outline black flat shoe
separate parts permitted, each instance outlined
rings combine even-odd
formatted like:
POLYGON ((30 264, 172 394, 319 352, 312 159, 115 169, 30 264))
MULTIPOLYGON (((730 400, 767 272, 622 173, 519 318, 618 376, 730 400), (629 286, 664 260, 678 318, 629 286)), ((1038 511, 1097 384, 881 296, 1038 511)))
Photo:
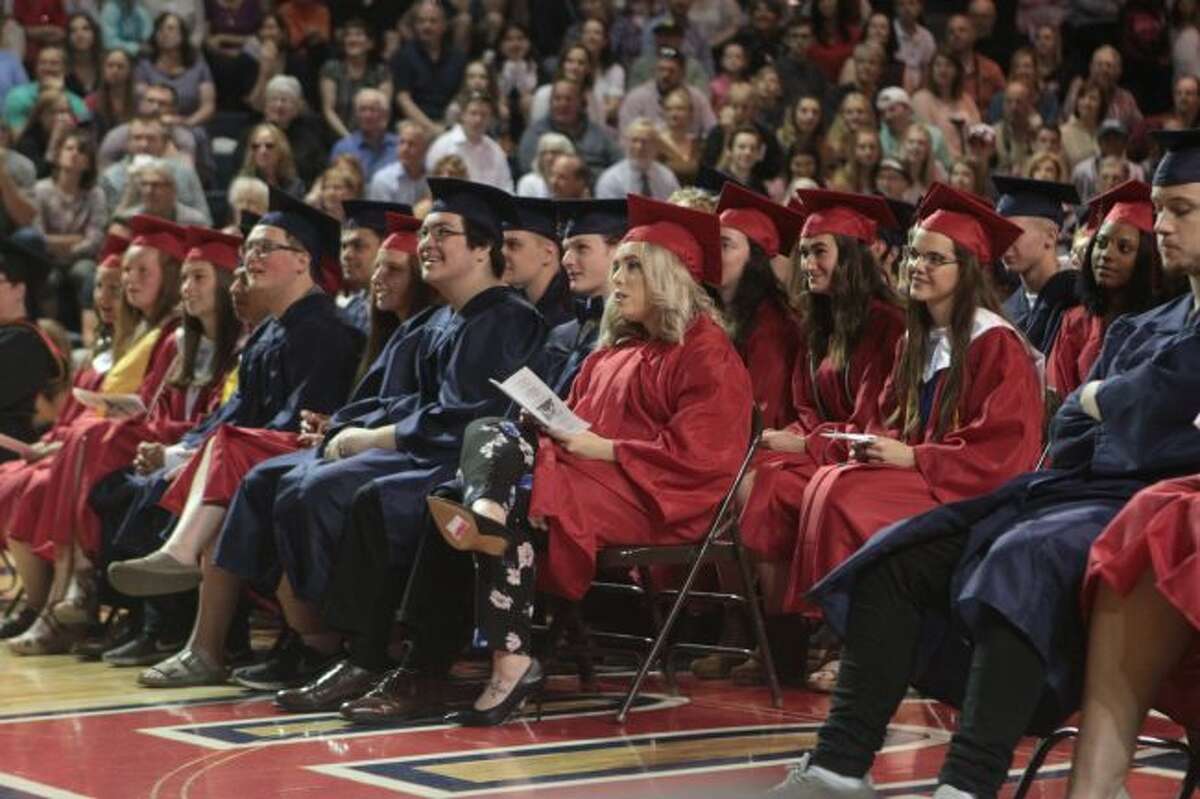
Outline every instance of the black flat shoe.
POLYGON ((478 514, 458 503, 438 496, 429 496, 427 503, 438 530, 449 545, 457 550, 481 552, 496 557, 502 556, 509 546, 510 534, 506 527, 493 520, 478 514))
POLYGON ((467 709, 450 713, 445 716, 446 722, 468 727, 485 727, 503 724, 518 712, 530 697, 534 697, 536 705, 536 720, 540 722, 542 713, 542 692, 545 681, 545 674, 538 659, 533 658, 527 670, 503 701, 487 710, 467 709))

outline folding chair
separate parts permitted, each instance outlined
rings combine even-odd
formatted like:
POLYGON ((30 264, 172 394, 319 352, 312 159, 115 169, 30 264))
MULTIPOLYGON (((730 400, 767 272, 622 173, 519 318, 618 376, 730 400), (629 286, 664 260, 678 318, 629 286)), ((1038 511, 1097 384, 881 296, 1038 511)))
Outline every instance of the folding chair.
MULTIPOLYGON (((1177 799, 1189 799, 1200 783, 1200 728, 1188 731, 1188 741, 1173 739, 1165 739, 1149 736, 1138 736, 1137 741, 1139 746, 1152 747, 1182 753, 1187 760, 1187 768, 1177 799)), ((1013 799, 1025 799, 1048 755, 1061 742, 1078 736, 1079 730, 1075 727, 1062 727, 1041 740, 1030 761, 1014 794, 1013 799)))
MULTIPOLYGON (((713 652, 751 656, 752 650, 742 647, 680 642, 668 643, 668 639, 685 604, 693 599, 748 606, 774 707, 782 707, 782 694, 768 644, 763 614, 750 562, 741 542, 736 521, 729 516, 735 497, 761 441, 762 416, 756 408, 752 415, 750 436, 746 452, 734 479, 716 509, 705 536, 696 544, 662 546, 623 546, 606 548, 598 553, 597 570, 636 569, 644 573, 652 566, 669 565, 688 565, 688 571, 680 589, 656 592, 648 581, 643 580, 644 588, 625 586, 620 588, 636 591, 644 590, 648 598, 656 633, 616 716, 618 722, 623 723, 648 673, 656 661, 662 660, 664 677, 674 691, 675 685, 672 657, 676 651, 713 652), (736 562, 742 578, 744 594, 693 591, 692 587, 702 567, 716 562, 736 562), (664 620, 656 601, 660 598, 675 597, 664 620)), ((612 588, 613 584, 599 583, 595 587, 612 588)))

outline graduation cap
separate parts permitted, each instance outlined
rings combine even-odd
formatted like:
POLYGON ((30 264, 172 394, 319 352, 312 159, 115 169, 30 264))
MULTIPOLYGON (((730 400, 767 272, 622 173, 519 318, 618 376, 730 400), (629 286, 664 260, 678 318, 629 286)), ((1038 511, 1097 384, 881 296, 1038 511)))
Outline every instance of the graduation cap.
POLYGON ((805 220, 803 214, 778 204, 766 197, 730 181, 722 188, 716 211, 721 225, 737 229, 764 250, 770 258, 782 253, 791 254, 805 220))
POLYGON ((884 225, 880 227, 879 235, 890 247, 903 246, 906 242, 908 230, 912 225, 916 210, 916 206, 910 203, 899 200, 886 199, 887 204, 898 224, 894 227, 884 225))
POLYGON ((9 236, 0 240, 0 273, 12 283, 26 284, 27 288, 27 297, 32 297, 34 292, 28 290, 39 285, 52 268, 45 256, 13 240, 9 236))
POLYGON ((334 294, 340 289, 342 279, 338 253, 340 242, 340 225, 336 219, 294 197, 272 184, 269 188, 269 211, 260 219, 258 224, 282 229, 297 239, 310 255, 315 280, 327 293, 334 294))
POLYGON ((943 183, 935 182, 924 196, 916 212, 920 228, 944 235, 973 253, 983 264, 990 264, 1002 255, 1023 233, 1022 228, 1000 215, 987 204, 972 195, 956 190, 943 183))
POLYGON ((1152 179, 1153 186, 1171 186, 1196 182, 1200 182, 1200 127, 1180 130, 1160 130, 1150 134, 1165 152, 1159 163, 1152 179))
POLYGON ((699 169, 694 186, 710 193, 715 196, 720 194, 726 183, 733 183, 745 187, 744 183, 727 173, 707 166, 702 165, 699 169))
POLYGON ((111 256, 115 256, 119 259, 124 252, 131 245, 131 239, 127 237, 111 233, 107 233, 105 238, 97 255, 97 261, 102 262, 111 256))
POLYGON ((240 237, 224 233, 210 228, 191 226, 186 229, 186 254, 184 260, 198 260, 210 262, 216 268, 233 273, 240 264, 240 249, 243 242, 240 237))
POLYGON ((525 197, 510 197, 510 210, 509 217, 502 220, 501 226, 504 231, 524 231, 531 232, 558 243, 557 226, 557 214, 555 202, 549 199, 525 197))
POLYGON ((1154 213, 1151 201, 1151 187, 1146 182, 1130 179, 1088 200, 1089 211, 1088 228, 1092 230, 1098 229, 1104 221, 1130 224, 1143 232, 1153 234, 1154 213))
POLYGON ((422 221, 410 215, 388 211, 385 218, 387 235, 380 248, 392 251, 413 254, 417 252, 418 234, 422 221))
POLYGON ((512 215, 512 197, 508 193, 489 185, 453 178, 440 178, 432 177, 427 179, 433 200, 431 212, 446 212, 460 215, 487 231, 498 241, 501 237, 502 223, 512 215))
POLYGON ((716 215, 695 210, 631 193, 628 198, 629 229, 622 241, 649 243, 667 249, 679 258, 696 282, 719 286, 722 273, 719 221, 716 215))
POLYGON ((560 238, 564 240, 573 236, 595 234, 603 236, 623 236, 628 227, 628 212, 626 199, 588 199, 586 200, 562 200, 556 202, 556 207, 560 238))
POLYGON ((130 218, 129 223, 132 237, 130 245, 149 247, 156 249, 177 261, 182 261, 186 253, 186 245, 187 233, 185 228, 168 220, 143 214, 137 214, 130 218))
POLYGON ((1039 217, 1048 219, 1061 226, 1064 218, 1063 205, 1068 204, 1076 205, 1081 202, 1075 187, 1071 184, 994 174, 992 179, 997 191, 1000 195, 995 210, 1004 217, 1039 217))
POLYGON ((885 198, 878 196, 819 189, 797 189, 794 198, 787 204, 789 208, 805 216, 801 237, 812 237, 824 234, 845 235, 866 243, 877 240, 879 228, 891 228, 899 225, 885 198))
POLYGON ((401 203, 366 200, 345 200, 342 204, 344 211, 345 219, 341 227, 348 228, 366 227, 381 237, 387 235, 387 214, 392 213, 404 215, 411 217, 413 209, 410 205, 401 203))

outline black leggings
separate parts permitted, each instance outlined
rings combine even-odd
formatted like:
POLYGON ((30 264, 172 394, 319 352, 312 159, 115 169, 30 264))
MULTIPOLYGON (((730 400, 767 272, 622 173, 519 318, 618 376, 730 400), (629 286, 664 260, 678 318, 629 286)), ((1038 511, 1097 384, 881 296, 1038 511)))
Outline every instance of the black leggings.
POLYGON ((503 556, 497 557, 476 553, 476 622, 489 650, 528 654, 531 642, 535 586, 534 548, 527 518, 529 492, 537 442, 535 434, 504 418, 490 417, 473 421, 465 431, 460 468, 463 485, 463 504, 469 508, 476 500, 487 499, 501 505, 506 510, 509 545, 503 556))
MULTIPOLYGON (((864 777, 884 740, 887 725, 904 697, 915 667, 922 619, 926 613, 950 614, 950 580, 963 552, 965 536, 955 535, 915 545, 896 553, 863 572, 853 594, 838 680, 830 715, 820 731, 813 762, 838 774, 864 777)), ((1045 667, 1039 654, 1019 631, 996 613, 988 612, 974 644, 959 727, 953 738, 938 780, 983 799, 993 797, 1006 779, 1016 745, 1028 727, 1042 692, 1045 667)))

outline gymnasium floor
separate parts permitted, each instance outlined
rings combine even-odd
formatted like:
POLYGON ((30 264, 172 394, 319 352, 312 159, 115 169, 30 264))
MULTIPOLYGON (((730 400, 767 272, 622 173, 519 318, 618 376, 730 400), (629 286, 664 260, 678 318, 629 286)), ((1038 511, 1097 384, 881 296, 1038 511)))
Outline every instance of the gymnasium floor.
MULTIPOLYGON (((210 799, 265 797, 448 797, 501 795, 542 799, 612 797, 638 799, 756 796, 783 776, 783 763, 809 747, 828 702, 824 697, 800 691, 788 692, 783 711, 770 710, 765 691, 682 679, 683 697, 670 697, 655 679, 623 729, 612 721, 611 709, 624 682, 616 677, 601 683, 601 694, 577 694, 573 677, 553 680, 541 723, 522 720, 489 730, 456 729, 433 719, 388 729, 361 729, 342 722, 336 715, 282 716, 273 710, 268 697, 230 687, 157 692, 134 686, 135 670, 76 662, 72 656, 17 658, 0 646, 0 797, 190 797, 210 799)), ((912 699, 899 712, 872 776, 888 797, 928 796, 956 715, 947 707, 912 699)), ((1164 799, 1176 795, 1182 760, 1147 750, 1129 784, 1134 799, 1164 799)), ((1054 756, 1031 795, 1043 799, 1063 795, 1065 755, 1054 756)), ((1177 735, 1180 731, 1156 718, 1148 725, 1155 734, 1177 735)), ((1023 746, 1016 765, 1022 765, 1032 749, 1032 739, 1023 746)))

